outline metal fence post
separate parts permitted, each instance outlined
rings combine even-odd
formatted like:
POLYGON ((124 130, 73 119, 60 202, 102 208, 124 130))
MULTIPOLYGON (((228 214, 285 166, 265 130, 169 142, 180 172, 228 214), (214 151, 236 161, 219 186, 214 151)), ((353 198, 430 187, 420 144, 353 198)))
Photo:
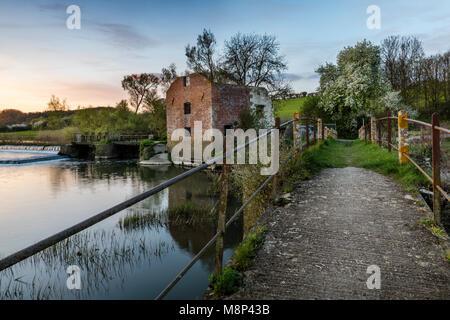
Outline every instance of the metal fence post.
POLYGON ((403 155, 405 154, 409 155, 409 146, 407 142, 408 132, 408 121, 404 119, 408 117, 407 111, 401 110, 398 113, 398 148, 399 160, 400 164, 407 164, 409 160, 403 155))
POLYGON ((392 150, 391 144, 392 134, 391 121, 390 116, 391 118, 391 112, 388 112, 388 122, 387 127, 388 133, 387 131, 388 148, 388 152, 391 152, 392 150))
POLYGON ((309 137, 309 115, 310 114, 306 113, 306 148, 309 148, 310 144, 309 137))
POLYGON ((433 186, 433 207, 434 219, 435 223, 440 225, 442 221, 441 222, 442 207, 441 194, 437 187, 441 185, 440 168, 440 160, 441 156, 440 151, 440 131, 434 128, 440 125, 439 113, 433 113, 432 118, 432 164, 433 186))
MULTIPOLYGON (((220 184, 220 195, 218 209, 218 216, 217 233, 221 233, 217 239, 216 244, 215 262, 214 273, 215 279, 218 279, 222 272, 223 259, 224 241, 224 236, 225 230, 227 202, 228 188, 229 170, 229 166, 226 162, 226 158, 224 157, 223 161, 221 177, 220 184)), ((226 155, 226 135, 223 142, 223 151, 226 155)))

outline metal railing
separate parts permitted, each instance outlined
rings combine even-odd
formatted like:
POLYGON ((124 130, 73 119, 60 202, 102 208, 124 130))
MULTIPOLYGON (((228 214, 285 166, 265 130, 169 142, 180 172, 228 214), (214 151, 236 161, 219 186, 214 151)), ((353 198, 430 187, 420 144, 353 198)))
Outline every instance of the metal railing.
POLYGON ((393 117, 389 112, 386 117, 375 119, 364 126, 364 140, 368 140, 366 135, 371 134, 371 140, 377 142, 381 148, 383 143, 387 144, 389 153, 394 148, 399 154, 399 158, 402 163, 401 158, 402 156, 410 163, 416 167, 426 178, 431 184, 433 188, 433 211, 435 222, 442 225, 442 196, 448 201, 450 201, 449 194, 442 188, 441 181, 441 140, 440 133, 450 134, 450 130, 440 126, 439 114, 435 112, 432 116, 432 123, 429 123, 410 118, 399 113, 399 117, 393 117), (406 142, 405 132, 402 135, 402 130, 405 130, 407 136, 408 123, 413 123, 431 130, 432 148, 432 176, 429 175, 417 162, 413 160, 409 153, 409 146, 406 142), (392 120, 398 121, 399 140, 399 146, 397 147, 392 144, 392 120), (382 135, 382 121, 387 121, 387 140, 383 140, 382 135), (372 127, 376 123, 377 133, 377 137, 374 137, 372 127), (406 148, 402 144, 406 144, 406 148))

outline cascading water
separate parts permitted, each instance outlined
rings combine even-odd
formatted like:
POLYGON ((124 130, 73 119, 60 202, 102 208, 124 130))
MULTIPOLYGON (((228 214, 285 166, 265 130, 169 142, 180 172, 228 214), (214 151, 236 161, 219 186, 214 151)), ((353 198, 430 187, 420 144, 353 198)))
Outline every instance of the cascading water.
POLYGON ((0 165, 5 164, 11 165, 46 161, 55 160, 61 160, 65 158, 58 155, 60 148, 59 146, 22 146, 4 145, 0 145, 0 165))
POLYGON ((60 150, 60 146, 32 146, 12 145, 0 145, 0 150, 14 150, 12 151, 18 150, 37 151, 55 151, 59 152, 60 150))

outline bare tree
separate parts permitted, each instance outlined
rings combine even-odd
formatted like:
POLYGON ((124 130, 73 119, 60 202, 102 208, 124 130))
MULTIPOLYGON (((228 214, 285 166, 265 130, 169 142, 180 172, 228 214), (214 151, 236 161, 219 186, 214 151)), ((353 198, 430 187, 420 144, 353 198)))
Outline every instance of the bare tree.
POLYGON ((66 99, 59 99, 61 98, 54 96, 56 95, 52 95, 49 102, 48 103, 48 110, 51 111, 64 111, 68 108, 67 107, 66 99))
POLYGON ((244 34, 238 33, 229 40, 225 42, 225 49, 223 65, 223 69, 228 79, 237 84, 260 87, 260 86, 271 87, 279 86, 278 82, 280 81, 282 72, 288 68, 284 58, 279 52, 279 44, 274 36, 268 35, 244 34))
POLYGON ((399 90, 403 100, 406 103, 412 103, 415 96, 416 90, 410 90, 414 87, 421 72, 419 67, 424 55, 422 44, 420 40, 413 36, 405 37, 395 36, 391 36, 382 41, 381 48, 381 54, 383 61, 383 68, 386 76, 391 86, 395 90, 399 90))

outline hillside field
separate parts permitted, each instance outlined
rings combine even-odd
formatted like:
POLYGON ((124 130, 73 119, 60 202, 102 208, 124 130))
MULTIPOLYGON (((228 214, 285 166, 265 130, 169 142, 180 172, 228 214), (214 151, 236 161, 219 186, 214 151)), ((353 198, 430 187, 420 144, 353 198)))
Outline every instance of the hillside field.
POLYGON ((273 105, 274 109, 275 117, 280 117, 281 121, 285 121, 289 120, 293 118, 293 113, 296 112, 300 112, 303 107, 303 105, 306 100, 306 98, 294 98, 296 99, 282 100, 277 100, 273 101, 273 105))

